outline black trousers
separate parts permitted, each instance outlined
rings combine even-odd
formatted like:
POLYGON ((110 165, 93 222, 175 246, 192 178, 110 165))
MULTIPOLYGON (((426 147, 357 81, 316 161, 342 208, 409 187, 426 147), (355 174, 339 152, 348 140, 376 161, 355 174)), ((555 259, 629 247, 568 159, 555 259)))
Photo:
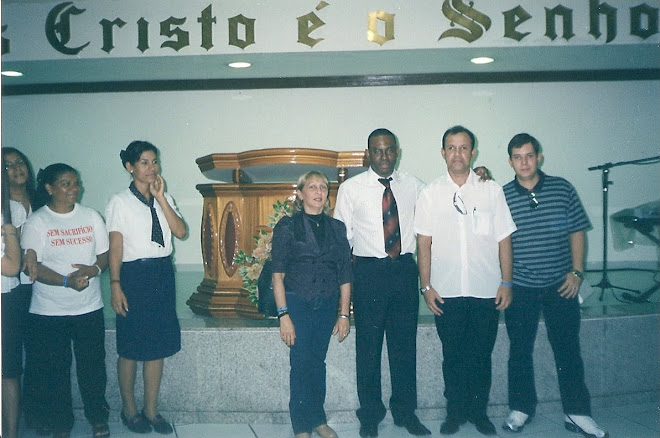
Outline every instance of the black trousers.
POLYGON ((440 306, 444 313, 435 317, 437 331, 442 344, 443 358, 443 373, 445 388, 444 394, 447 400, 447 417, 460 421, 486 416, 492 377, 492 368, 491 357, 497 335, 499 311, 495 307, 495 300, 469 297, 444 298, 444 304, 440 306))
POLYGON ((86 314, 71 316, 47 316, 30 314, 30 320, 33 325, 33 338, 35 369, 34 383, 40 389, 35 395, 37 407, 44 409, 39 417, 44 419, 46 424, 55 432, 66 432, 72 429, 74 422, 72 403, 72 393, 70 372, 72 363, 72 343, 76 362, 77 379, 84 407, 85 416, 91 424, 106 423, 109 415, 109 407, 105 398, 105 391, 107 378, 105 364, 105 336, 103 310, 100 309, 86 314))
POLYGON ((378 424, 385 417, 386 409, 382 401, 381 378, 381 363, 383 339, 386 334, 392 390, 390 408, 394 417, 402 419, 414 414, 417 404, 416 375, 416 343, 419 302, 417 266, 411 254, 406 254, 395 260, 357 257, 354 264, 354 288, 353 297, 356 334, 356 360, 357 386, 360 408, 356 411, 361 424, 378 424))
POLYGON ((584 368, 580 350, 580 312, 578 298, 567 299, 560 296, 558 292, 561 282, 546 288, 525 288, 514 285, 512 305, 505 311, 505 320, 510 343, 510 351, 508 364, 509 404, 511 409, 521 411, 529 415, 535 415, 537 403, 533 359, 533 351, 538 327, 540 312, 544 315, 548 338, 554 354, 563 409, 566 414, 591 415, 590 395, 585 383, 584 368))

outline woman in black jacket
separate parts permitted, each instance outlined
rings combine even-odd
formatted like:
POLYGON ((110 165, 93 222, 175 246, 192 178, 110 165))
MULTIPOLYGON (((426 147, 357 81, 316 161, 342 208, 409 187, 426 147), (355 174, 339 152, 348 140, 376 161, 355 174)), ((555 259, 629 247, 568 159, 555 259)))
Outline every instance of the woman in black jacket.
POLYGON ((292 424, 296 438, 309 438, 313 430, 324 438, 332 438, 337 436, 333 429, 328 426, 323 406, 326 392, 326 374, 325 359, 331 335, 337 334, 340 343, 348 336, 350 330, 349 311, 352 275, 349 245, 344 224, 329 216, 329 186, 327 178, 322 173, 311 171, 302 175, 299 179, 291 217, 284 216, 274 228, 272 244, 272 283, 280 324, 280 335, 283 342, 290 347, 290 401, 289 406, 292 424))

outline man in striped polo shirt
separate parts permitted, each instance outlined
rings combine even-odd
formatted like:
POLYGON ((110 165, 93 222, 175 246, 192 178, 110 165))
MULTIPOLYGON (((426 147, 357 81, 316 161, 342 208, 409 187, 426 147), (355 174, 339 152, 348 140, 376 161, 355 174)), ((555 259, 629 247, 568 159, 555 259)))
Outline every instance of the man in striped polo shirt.
POLYGON ((533 352, 540 312, 543 312, 549 340, 554 353, 566 428, 589 437, 603 438, 608 434, 598 426, 591 417, 590 395, 584 380, 584 369, 579 342, 580 312, 577 294, 583 277, 585 242, 585 230, 591 226, 573 185, 563 178, 545 175, 538 167, 542 159, 539 142, 530 134, 522 133, 514 136, 508 144, 509 162, 515 172, 515 179, 504 186, 504 193, 517 229, 512 235, 513 257, 513 298, 511 306, 505 311, 505 321, 510 343, 508 367, 508 386, 510 413, 503 426, 505 430, 519 433, 535 414, 537 398, 534 382, 533 352))

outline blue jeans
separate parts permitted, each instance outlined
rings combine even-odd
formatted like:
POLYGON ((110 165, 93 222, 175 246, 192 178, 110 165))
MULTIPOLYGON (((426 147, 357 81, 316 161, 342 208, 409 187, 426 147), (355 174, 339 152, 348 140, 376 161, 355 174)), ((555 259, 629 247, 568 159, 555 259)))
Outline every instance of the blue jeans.
POLYGON ((295 434, 306 432, 312 432, 313 428, 327 422, 323 406, 326 393, 326 369, 325 358, 334 326, 336 322, 338 305, 338 296, 324 299, 319 298, 308 301, 301 298, 298 294, 286 292, 289 313, 295 329, 296 336, 294 345, 290 349, 290 401, 289 406, 292 425, 295 434))
POLYGON ((584 367, 580 351, 579 333, 580 327, 580 311, 577 297, 570 299, 562 298, 558 292, 561 283, 545 288, 522 288, 514 285, 512 305, 505 311, 505 321, 510 343, 510 349, 508 365, 508 387, 510 408, 534 416, 537 403, 533 363, 533 351, 536 338, 540 312, 543 311, 549 341, 554 353, 563 408, 565 414, 591 415, 590 396, 584 380, 584 367))

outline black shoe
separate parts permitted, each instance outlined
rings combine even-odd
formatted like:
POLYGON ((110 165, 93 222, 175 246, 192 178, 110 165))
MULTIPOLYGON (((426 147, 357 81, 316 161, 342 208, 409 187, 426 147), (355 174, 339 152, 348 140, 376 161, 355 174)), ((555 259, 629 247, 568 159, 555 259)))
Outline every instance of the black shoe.
POLYGON ((461 421, 457 419, 447 417, 440 427, 440 433, 444 435, 451 435, 456 433, 459 429, 460 425, 464 424, 466 421, 461 421))
POLYGON ((141 414, 137 413, 130 418, 127 418, 122 409, 120 416, 122 422, 131 432, 141 434, 148 433, 152 431, 151 425, 147 419, 141 414))
POLYGON ((420 421, 417 416, 413 414, 413 415, 408 417, 404 419, 395 419, 394 424, 399 427, 404 427, 412 435, 418 436, 431 435, 431 431, 424 426, 420 421))
POLYGON ((362 424, 359 431, 360 437, 366 438, 370 437, 374 438, 378 436, 378 425, 366 424, 362 424))
POLYGON ((172 434, 174 431, 172 425, 167 421, 158 413, 153 419, 149 419, 146 415, 143 410, 141 414, 144 419, 153 427, 153 430, 160 434, 172 434))
POLYGON ((477 417, 469 421, 474 424, 477 430, 481 433, 485 435, 496 435, 496 429, 492 422, 485 416, 477 417))

